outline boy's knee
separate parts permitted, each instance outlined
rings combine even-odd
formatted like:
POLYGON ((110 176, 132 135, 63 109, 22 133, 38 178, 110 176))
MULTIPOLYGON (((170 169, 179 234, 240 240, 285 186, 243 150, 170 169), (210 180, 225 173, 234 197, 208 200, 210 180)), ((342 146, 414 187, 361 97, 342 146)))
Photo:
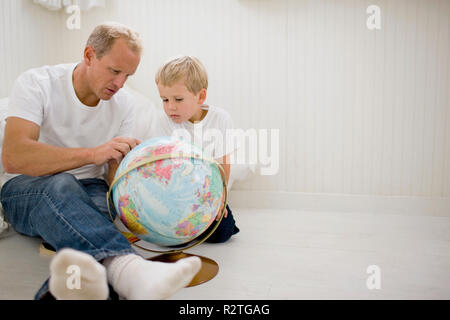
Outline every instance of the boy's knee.
POLYGON ((218 227, 214 233, 206 240, 206 242, 213 243, 223 243, 227 241, 235 234, 239 232, 239 228, 237 228, 233 223, 233 226, 229 228, 222 228, 218 227))
POLYGON ((240 231, 238 227, 235 225, 235 221, 231 213, 231 209, 230 211, 227 205, 228 213, 229 211, 227 218, 223 218, 220 224, 216 229, 211 236, 206 239, 206 242, 213 243, 222 243, 228 241, 232 236, 240 231))
POLYGON ((229 240, 233 234, 231 232, 219 230, 215 229, 217 230, 206 240, 206 242, 213 243, 223 243, 229 240))

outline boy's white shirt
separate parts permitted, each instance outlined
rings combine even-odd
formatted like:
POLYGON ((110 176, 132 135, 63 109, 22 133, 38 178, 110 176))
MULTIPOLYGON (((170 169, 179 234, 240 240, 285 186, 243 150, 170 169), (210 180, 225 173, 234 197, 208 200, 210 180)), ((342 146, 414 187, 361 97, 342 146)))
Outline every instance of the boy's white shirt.
POLYGON ((180 138, 189 138, 191 142, 202 148, 205 156, 218 160, 224 156, 230 154, 236 150, 238 146, 238 141, 231 141, 227 144, 226 138, 227 132, 233 129, 233 122, 231 117, 227 111, 219 107, 205 105, 201 108, 209 111, 201 121, 194 123, 187 121, 180 123, 176 123, 167 116, 163 109, 158 110, 156 119, 153 126, 150 130, 150 137, 167 136, 174 136, 180 138), (185 135, 186 131, 190 135, 185 135))
MULTIPOLYGON (((29 70, 20 75, 13 87, 10 97, 6 117, 17 117, 31 121, 40 126, 40 135, 38 141, 44 143, 59 147, 70 148, 93 148, 105 143, 115 137, 122 136, 131 136, 132 129, 135 121, 134 98, 122 88, 109 101, 101 100, 96 107, 89 107, 80 102, 75 92, 72 81, 72 74, 77 63, 42 67, 29 70)), ((88 178, 103 178, 104 166, 97 166, 92 164, 68 171, 79 179, 88 178)), ((5 174, 5 182, 18 174, 5 174)))

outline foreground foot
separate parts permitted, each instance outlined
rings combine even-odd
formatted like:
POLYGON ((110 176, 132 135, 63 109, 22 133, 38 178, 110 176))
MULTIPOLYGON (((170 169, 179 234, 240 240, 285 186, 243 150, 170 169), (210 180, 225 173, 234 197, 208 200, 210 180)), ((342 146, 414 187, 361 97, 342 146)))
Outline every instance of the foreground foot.
POLYGON ((107 299, 109 292, 105 267, 94 259, 92 256, 83 252, 71 249, 63 249, 55 255, 50 264, 50 274, 49 287, 50 291, 55 298, 61 300, 103 300, 107 299))
POLYGON ((174 263, 165 263, 146 260, 140 256, 134 254, 122 255, 124 256, 110 257, 104 260, 103 264, 106 266, 108 279, 117 293, 123 298, 131 300, 165 299, 170 297, 182 288, 186 287, 201 268, 201 260, 197 257, 191 257, 180 260, 174 263))

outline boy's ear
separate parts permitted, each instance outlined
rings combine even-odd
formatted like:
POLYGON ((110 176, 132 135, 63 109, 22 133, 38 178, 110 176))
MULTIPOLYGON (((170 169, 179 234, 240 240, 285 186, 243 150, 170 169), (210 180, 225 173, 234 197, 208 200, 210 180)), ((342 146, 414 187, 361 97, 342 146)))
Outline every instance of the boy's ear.
POLYGON ((204 88, 200 90, 199 95, 198 103, 201 104, 203 104, 204 103, 206 99, 207 93, 206 88, 205 90, 204 88))

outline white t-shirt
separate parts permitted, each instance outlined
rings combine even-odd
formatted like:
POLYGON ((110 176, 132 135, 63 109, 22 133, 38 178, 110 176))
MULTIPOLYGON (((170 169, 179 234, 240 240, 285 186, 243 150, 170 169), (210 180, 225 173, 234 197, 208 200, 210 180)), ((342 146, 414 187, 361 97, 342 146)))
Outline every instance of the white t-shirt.
MULTIPOLYGON (((66 148, 93 148, 105 143, 115 137, 122 136, 130 136, 135 119, 134 108, 134 98, 123 89, 118 92, 108 101, 102 100, 94 107, 85 106, 77 97, 72 83, 72 75, 77 63, 42 67, 29 70, 20 75, 14 85, 9 99, 8 110, 5 118, 10 117, 19 117, 33 122, 40 126, 40 135, 38 141, 50 145, 66 148)), ((91 164, 68 171, 79 179, 90 178, 103 178, 104 166, 98 166, 91 164)), ((5 174, 6 178, 5 182, 18 174, 5 174)))
POLYGON ((229 143, 226 143, 227 131, 230 132, 233 128, 233 122, 229 113, 220 107, 203 105, 202 109, 209 111, 201 121, 194 123, 187 121, 180 123, 176 123, 169 118, 162 109, 158 110, 156 118, 153 122, 153 126, 150 130, 150 137, 165 136, 172 136, 189 141, 202 148, 205 156, 215 159, 218 159, 235 151, 236 147, 229 143))

